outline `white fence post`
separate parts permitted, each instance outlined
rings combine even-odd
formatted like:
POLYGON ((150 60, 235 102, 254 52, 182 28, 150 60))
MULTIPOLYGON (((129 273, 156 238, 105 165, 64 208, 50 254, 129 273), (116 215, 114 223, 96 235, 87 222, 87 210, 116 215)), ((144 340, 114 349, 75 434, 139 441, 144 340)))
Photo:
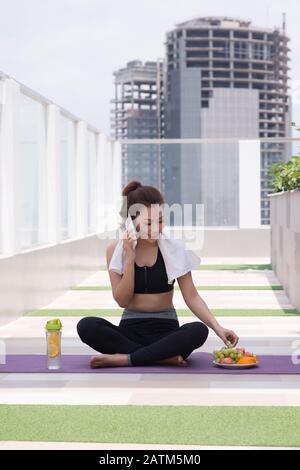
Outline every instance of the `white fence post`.
POLYGON ((121 145, 118 141, 114 141, 113 146, 113 179, 114 187, 113 202, 115 210, 113 214, 113 219, 112 221, 116 228, 118 221, 119 217, 118 216, 118 212, 121 208, 122 196, 121 194, 122 190, 122 172, 121 149, 121 145))
POLYGON ((255 141, 243 140, 239 142, 238 152, 239 154, 238 159, 239 171, 238 169, 239 178, 238 182, 239 192, 239 228, 258 228, 261 226, 260 207, 260 179, 260 141, 255 141))
POLYGON ((9 256, 13 255, 19 251, 20 243, 18 225, 17 206, 16 202, 18 196, 15 181, 17 159, 19 143, 18 135, 19 129, 20 86, 15 80, 8 78, 0 81, 0 103, 2 107, 0 126, 0 199, 1 209, 0 209, 2 237, 2 250, 3 254, 9 256))
POLYGON ((58 193, 59 189, 58 178, 59 139, 59 125, 60 111, 58 105, 50 104, 47 108, 48 117, 47 122, 47 140, 46 144, 47 176, 47 222, 48 242, 55 244, 59 242, 61 238, 60 227, 60 209, 59 204, 60 198, 58 193))
POLYGON ((78 121, 76 128, 76 183, 76 218, 77 222, 76 227, 76 237, 84 237, 87 233, 87 186, 86 181, 87 173, 87 154, 88 150, 87 129, 87 124, 83 121, 78 121))

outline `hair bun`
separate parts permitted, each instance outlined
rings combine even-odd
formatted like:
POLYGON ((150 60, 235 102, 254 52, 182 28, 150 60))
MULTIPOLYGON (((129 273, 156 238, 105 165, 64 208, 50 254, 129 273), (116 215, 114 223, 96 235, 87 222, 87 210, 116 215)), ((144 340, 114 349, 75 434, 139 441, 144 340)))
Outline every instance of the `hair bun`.
POLYGON ((135 181, 130 181, 124 188, 122 192, 123 197, 124 196, 127 196, 130 192, 136 190, 137 188, 142 187, 142 183, 139 181, 133 180, 135 181))

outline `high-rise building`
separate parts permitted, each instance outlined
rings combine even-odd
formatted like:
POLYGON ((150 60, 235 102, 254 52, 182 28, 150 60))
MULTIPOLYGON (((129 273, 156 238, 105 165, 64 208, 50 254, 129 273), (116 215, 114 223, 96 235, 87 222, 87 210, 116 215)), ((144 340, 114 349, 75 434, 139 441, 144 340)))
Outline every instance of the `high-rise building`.
MULTIPOLYGON (((147 61, 143 64, 140 60, 134 60, 127 63, 126 67, 114 72, 115 98, 111 100, 113 105, 111 123, 113 131, 111 136, 116 139, 145 139, 162 137, 164 133, 164 99, 163 95, 164 73, 164 62, 162 58, 155 61, 147 61)), ((145 144, 122 144, 122 184, 126 185, 128 181, 135 179, 141 180, 143 184, 156 186, 161 189, 161 153, 159 145, 145 144)))
MULTIPOLYGON (((252 26, 249 21, 223 17, 201 17, 178 24, 175 29, 166 34, 165 133, 166 138, 267 138, 290 137, 291 105, 288 90, 288 38, 285 33, 285 27, 269 29, 252 26)), ((205 210, 205 224, 213 226, 223 225, 239 226, 239 146, 235 144, 207 143, 166 146, 163 159, 164 173, 164 183, 163 188, 169 203, 203 203, 205 210)), ((291 147, 285 143, 261 143, 260 147, 260 177, 260 224, 269 224, 268 169, 273 162, 288 160, 291 147)))

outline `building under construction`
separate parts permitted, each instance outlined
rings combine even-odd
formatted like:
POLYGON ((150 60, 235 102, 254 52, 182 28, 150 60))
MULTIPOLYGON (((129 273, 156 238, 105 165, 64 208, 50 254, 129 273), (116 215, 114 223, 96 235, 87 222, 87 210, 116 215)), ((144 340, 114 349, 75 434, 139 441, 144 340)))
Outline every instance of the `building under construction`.
MULTIPOLYGON (((115 98, 111 101, 113 105, 111 121, 112 137, 118 139, 134 138, 139 139, 163 137, 164 133, 164 101, 163 94, 164 72, 164 60, 150 61, 143 63, 138 59, 127 63, 126 67, 114 72, 115 98)), ((129 180, 136 179, 141 180, 144 184, 153 185, 161 188, 161 156, 160 145, 139 145, 122 144, 122 184, 125 185, 129 180)))
MULTIPOLYGON (((165 129, 165 137, 174 138, 274 138, 290 136, 291 105, 288 93, 288 54, 289 50, 284 21, 281 28, 268 29, 252 26, 250 22, 228 17, 201 17, 178 24, 175 29, 167 33, 166 40, 165 129)), ((213 144, 191 145, 185 144, 166 152, 165 163, 164 189, 170 203, 182 203, 200 202, 204 204, 206 225, 227 225, 238 226, 239 202, 238 193, 238 144, 213 144), (199 174, 199 178, 191 178, 191 172, 199 174)), ((286 160, 290 155, 290 145, 275 143, 261 143, 261 224, 269 224, 268 169, 273 162, 286 160)))

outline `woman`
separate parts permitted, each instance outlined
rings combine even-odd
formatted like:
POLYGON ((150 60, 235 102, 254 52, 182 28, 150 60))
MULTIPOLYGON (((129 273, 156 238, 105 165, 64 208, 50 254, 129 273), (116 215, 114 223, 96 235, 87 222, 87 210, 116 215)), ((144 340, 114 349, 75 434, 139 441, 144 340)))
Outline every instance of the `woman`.
POLYGON ((125 256, 124 271, 122 275, 108 268, 118 240, 107 246, 106 255, 107 265, 114 299, 124 310, 118 326, 103 318, 95 317, 86 317, 80 320, 77 326, 78 333, 82 341, 103 354, 91 358, 90 367, 138 366, 164 364, 179 366, 186 366, 188 357, 194 349, 201 347, 207 339, 210 326, 226 345, 229 341, 235 346, 239 339, 233 331, 223 328, 211 313, 195 288, 190 271, 176 278, 187 307, 201 320, 179 325, 177 314, 173 304, 174 281, 168 284, 165 264, 157 242, 164 225, 162 206, 165 202, 161 193, 153 186, 144 186, 138 181, 131 181, 123 190, 122 194, 126 199, 126 206, 120 210, 124 221, 127 217, 134 205, 143 205, 137 216, 132 216, 137 234, 137 243, 135 247, 133 237, 130 232, 124 230, 123 247, 125 256))

